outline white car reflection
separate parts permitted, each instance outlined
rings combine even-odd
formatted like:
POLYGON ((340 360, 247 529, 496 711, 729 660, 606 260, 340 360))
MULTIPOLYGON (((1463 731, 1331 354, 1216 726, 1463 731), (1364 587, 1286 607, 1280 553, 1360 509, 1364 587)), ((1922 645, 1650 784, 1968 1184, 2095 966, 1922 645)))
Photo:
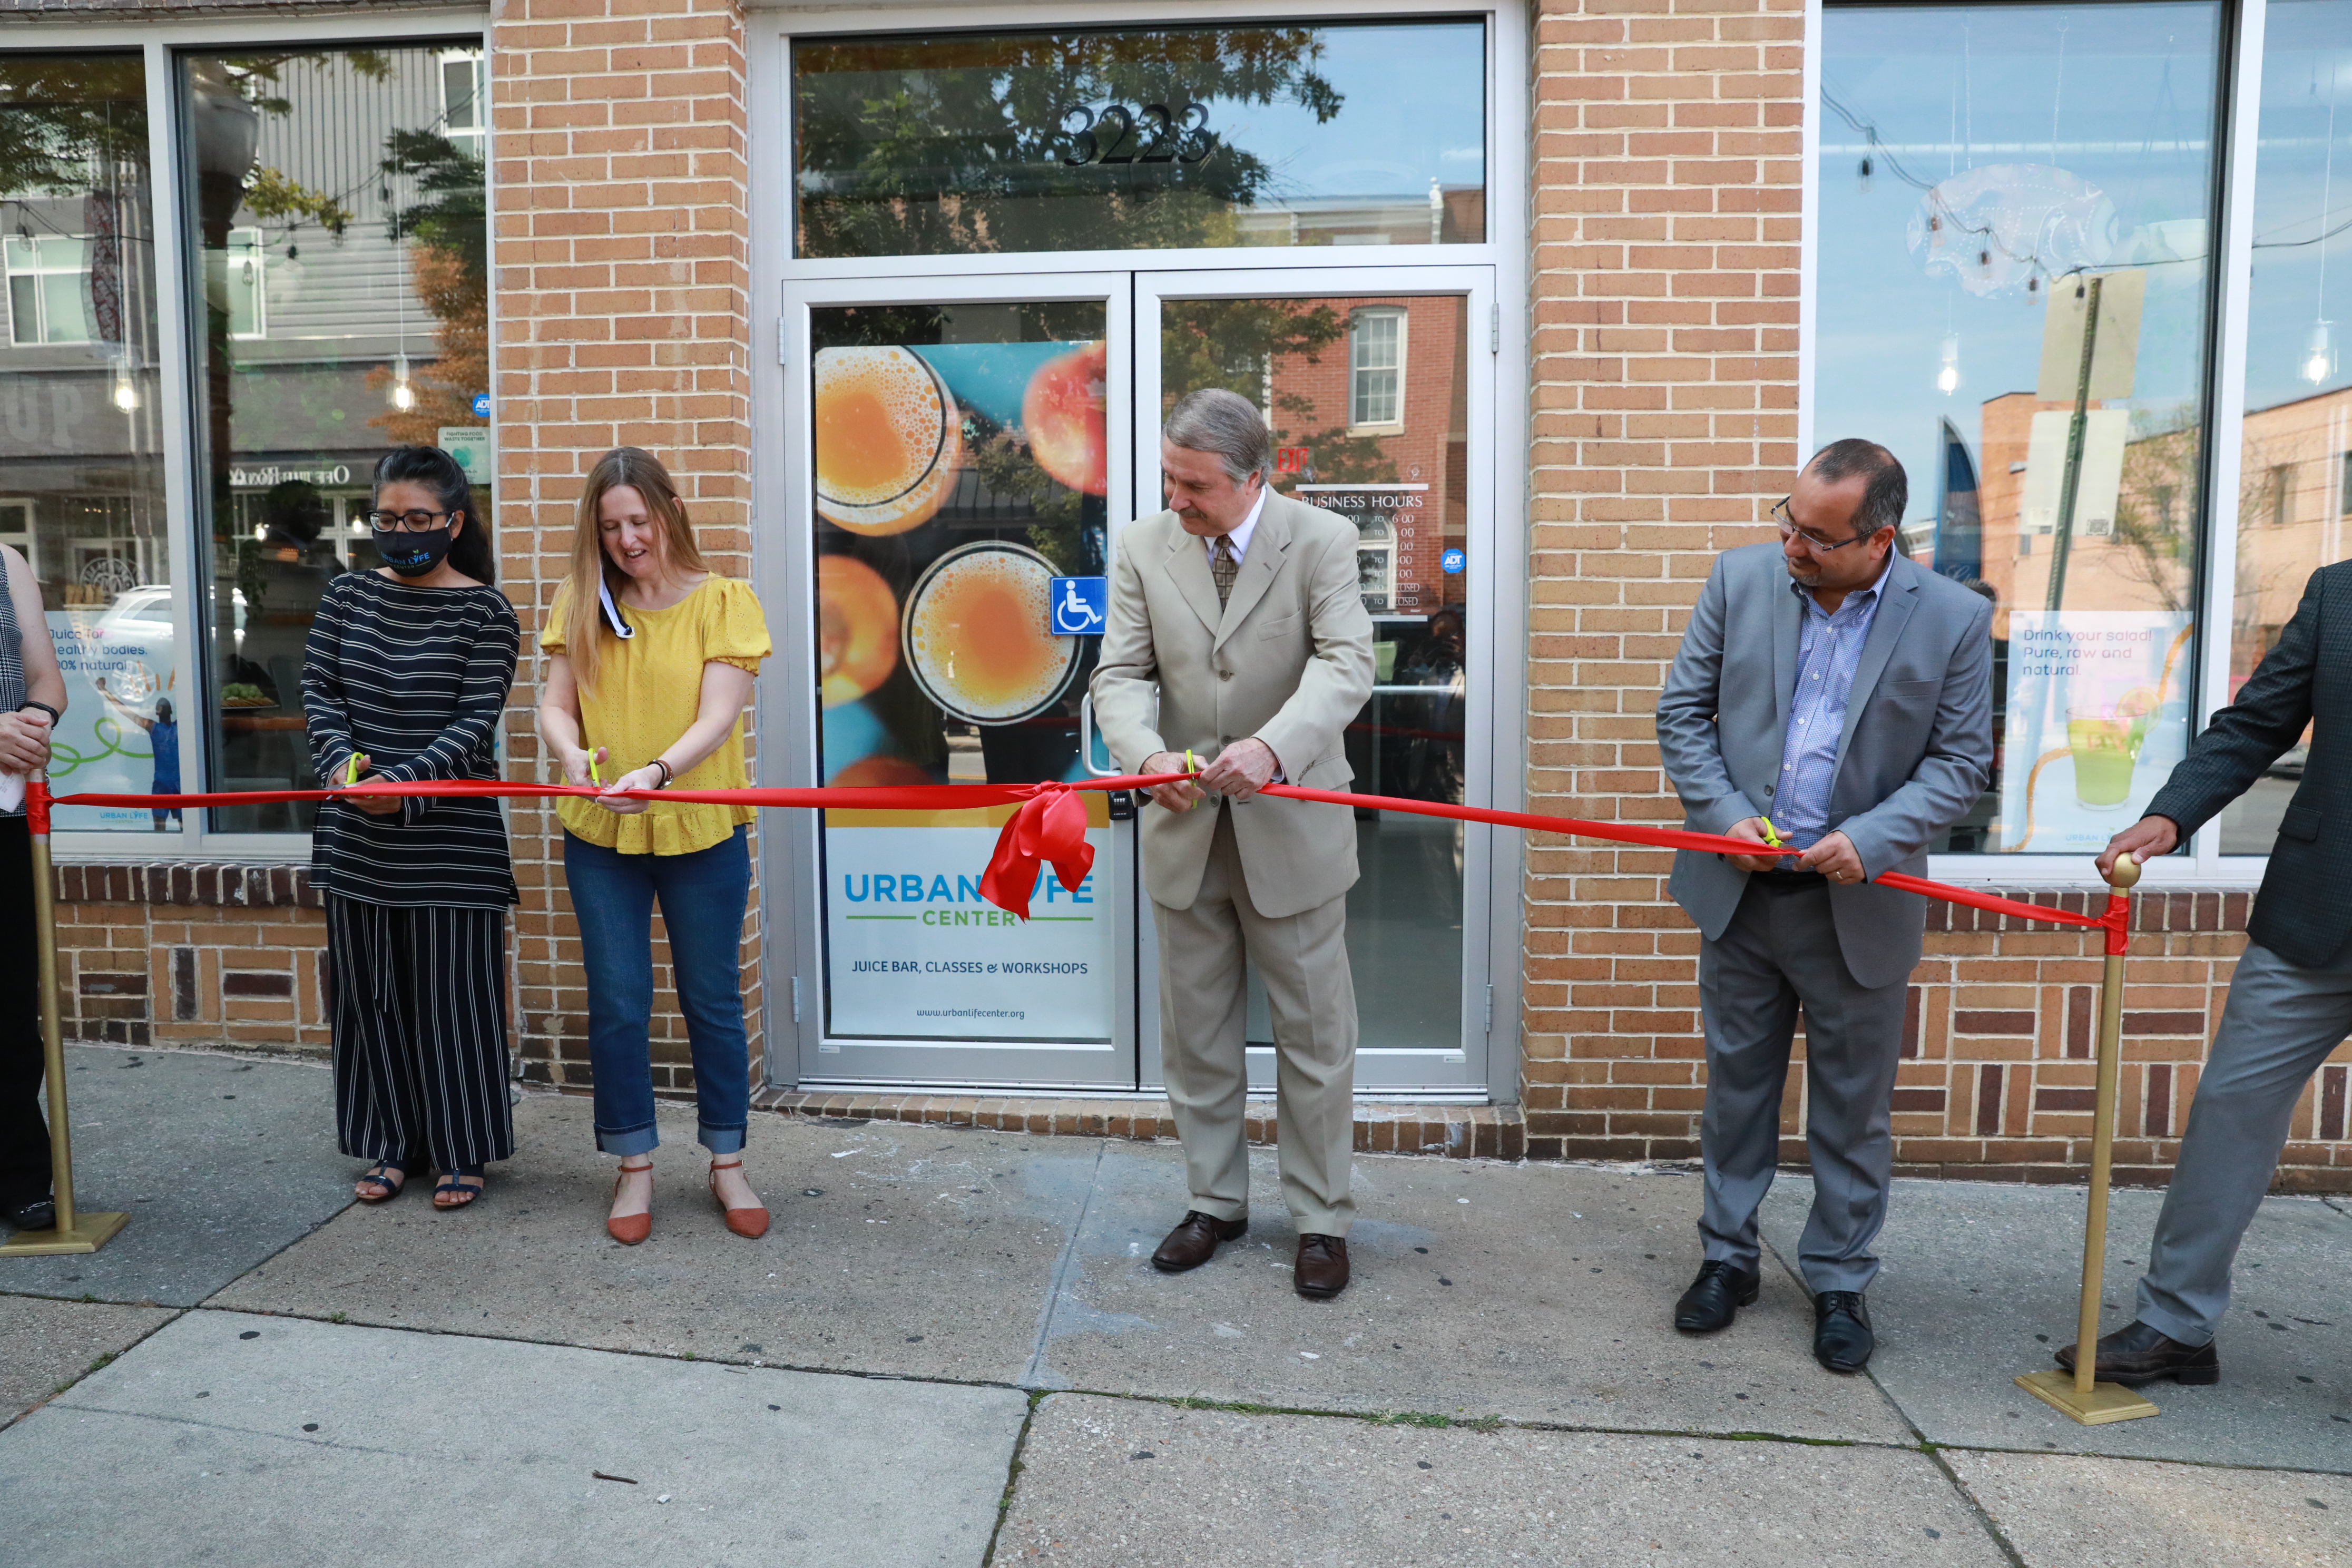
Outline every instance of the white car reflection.
MULTIPOLYGON (((89 636, 100 646, 123 642, 142 642, 160 648, 171 647, 177 629, 173 611, 171 584, 143 585, 120 594, 90 626, 89 636)), ((241 591, 233 591, 233 641, 237 653, 242 653, 247 618, 247 601, 241 591)))

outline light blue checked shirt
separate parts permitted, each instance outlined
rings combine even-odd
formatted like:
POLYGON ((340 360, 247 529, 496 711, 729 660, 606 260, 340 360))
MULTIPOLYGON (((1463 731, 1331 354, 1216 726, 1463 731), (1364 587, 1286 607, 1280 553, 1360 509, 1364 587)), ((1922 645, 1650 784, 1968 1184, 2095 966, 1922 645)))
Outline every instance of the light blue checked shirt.
POLYGON ((1795 686, 1783 747, 1783 768, 1771 820, 1784 840, 1800 848, 1810 847, 1826 835, 1836 756, 1853 679, 1893 563, 1892 549, 1879 578, 1868 588, 1849 592, 1834 614, 1825 613, 1809 590, 1792 579, 1788 585, 1801 605, 1795 686))

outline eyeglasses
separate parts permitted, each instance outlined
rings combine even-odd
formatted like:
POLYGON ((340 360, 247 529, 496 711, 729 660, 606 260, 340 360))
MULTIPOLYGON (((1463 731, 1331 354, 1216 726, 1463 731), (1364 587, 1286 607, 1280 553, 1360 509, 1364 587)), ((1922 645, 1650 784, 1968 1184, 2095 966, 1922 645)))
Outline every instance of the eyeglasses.
POLYGON ((429 511, 420 509, 403 513, 382 510, 371 510, 364 514, 366 521, 372 528, 379 531, 427 531, 440 526, 441 521, 458 514, 454 511, 429 511))
POLYGON ((1826 541, 1811 531, 1798 526, 1788 510, 1790 498, 1785 497, 1771 509, 1771 515, 1784 542, 1793 537, 1801 539, 1811 552, 1817 554, 1827 554, 1872 536, 1866 533, 1834 542, 1826 541))

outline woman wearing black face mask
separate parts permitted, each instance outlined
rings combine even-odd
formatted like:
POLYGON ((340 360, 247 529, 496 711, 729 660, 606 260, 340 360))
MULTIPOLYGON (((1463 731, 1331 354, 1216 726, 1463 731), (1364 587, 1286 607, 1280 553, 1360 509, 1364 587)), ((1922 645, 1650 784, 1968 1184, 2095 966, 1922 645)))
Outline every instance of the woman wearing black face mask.
MULTIPOLYGON (((513 1152, 504 998, 505 912, 516 897, 503 819, 494 798, 381 798, 331 800, 321 806, 314 833, 312 881, 325 892, 333 1057, 341 1149, 373 1163, 354 1188, 362 1202, 386 1202, 427 1162, 445 1173, 433 1196, 437 1208, 465 1207, 484 1190, 483 1166, 513 1152)), ((370 521, 383 569, 338 576, 321 599, 307 646, 302 685, 313 762, 322 780, 496 780, 495 732, 516 671, 520 629, 511 605, 493 585, 494 558, 461 467, 437 447, 397 447, 377 465, 370 521)))

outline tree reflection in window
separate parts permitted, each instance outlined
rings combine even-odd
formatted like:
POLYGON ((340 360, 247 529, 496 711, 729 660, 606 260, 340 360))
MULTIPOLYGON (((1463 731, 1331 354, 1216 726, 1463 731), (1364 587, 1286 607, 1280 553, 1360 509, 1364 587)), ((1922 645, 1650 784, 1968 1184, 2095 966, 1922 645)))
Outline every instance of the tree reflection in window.
POLYGON ((861 38, 802 43, 794 47, 797 254, 810 258, 1316 244, 1477 242, 1484 239, 1484 24, 1458 21, 1327 26, 1258 26, 861 38), (1420 73, 1412 116, 1400 118, 1386 92, 1404 70, 1420 73))

